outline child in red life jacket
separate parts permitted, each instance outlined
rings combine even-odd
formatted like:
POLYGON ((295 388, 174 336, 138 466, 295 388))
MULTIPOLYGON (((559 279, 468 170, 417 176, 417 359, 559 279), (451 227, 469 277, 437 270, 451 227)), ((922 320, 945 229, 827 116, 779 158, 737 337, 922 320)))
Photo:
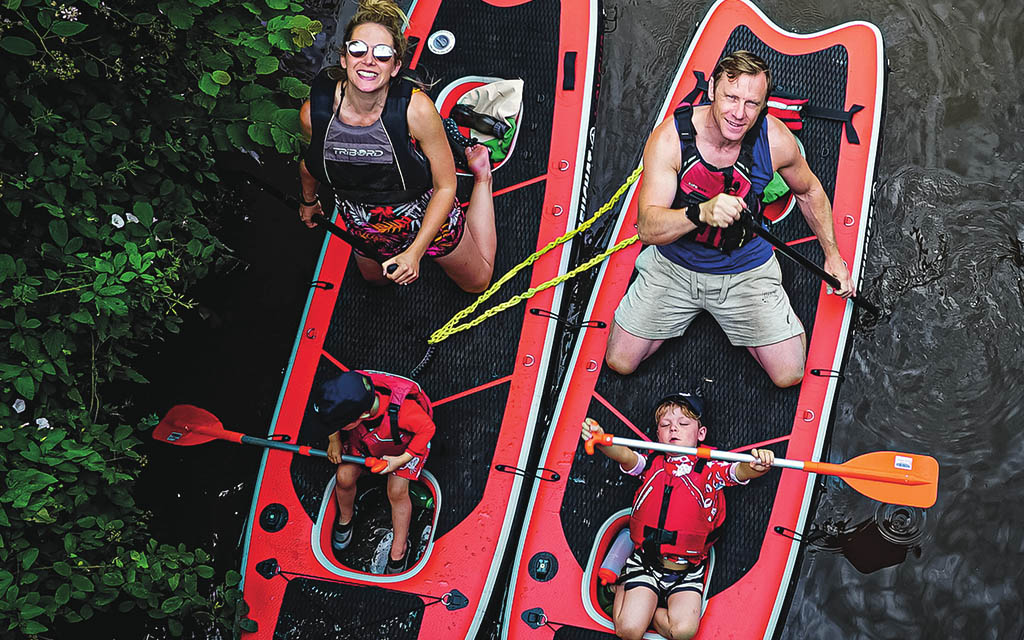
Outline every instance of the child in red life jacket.
MULTIPOLYGON (((757 463, 704 462, 693 456, 662 454, 646 456, 620 445, 600 446, 602 453, 619 464, 624 473, 641 476, 642 483, 635 496, 630 521, 630 532, 635 548, 625 565, 619 578, 613 606, 613 618, 616 634, 622 638, 641 638, 651 625, 660 635, 673 640, 684 640, 694 637, 699 627, 707 556, 713 543, 715 531, 725 520, 725 500, 721 489, 747 482, 766 473, 774 461, 773 451, 753 448, 749 453, 759 459, 757 463)), ((655 410, 658 442, 685 447, 695 447, 706 438, 707 428, 701 422, 705 400, 691 393, 677 393, 659 400, 655 410)), ((603 430, 588 417, 582 425, 582 440, 603 435, 603 430)))
POLYGON ((430 402, 416 383, 400 376, 369 371, 349 371, 322 384, 313 405, 329 435, 328 459, 337 464, 335 495, 338 507, 338 514, 332 532, 332 547, 336 553, 347 548, 352 539, 356 483, 363 470, 361 465, 341 462, 341 455, 370 456, 386 461, 387 465, 379 474, 388 475, 387 490, 392 509, 393 540, 385 573, 392 574, 407 570, 409 548, 408 537, 412 509, 409 494, 409 481, 418 479, 430 451, 430 441, 435 431, 430 402))

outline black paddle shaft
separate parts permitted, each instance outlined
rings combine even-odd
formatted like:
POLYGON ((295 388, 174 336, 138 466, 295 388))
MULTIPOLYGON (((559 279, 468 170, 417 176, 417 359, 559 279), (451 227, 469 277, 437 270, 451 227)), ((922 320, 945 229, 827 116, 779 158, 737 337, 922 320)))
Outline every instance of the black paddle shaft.
MULTIPOLYGON (((747 226, 750 230, 763 238, 785 255, 819 277, 835 290, 839 290, 841 285, 837 278, 827 272, 821 267, 805 257, 769 231, 762 225, 757 222, 745 211, 741 218, 741 222, 747 226)), ((850 299, 855 305, 876 316, 880 314, 879 308, 872 303, 858 296, 852 296, 850 299)))

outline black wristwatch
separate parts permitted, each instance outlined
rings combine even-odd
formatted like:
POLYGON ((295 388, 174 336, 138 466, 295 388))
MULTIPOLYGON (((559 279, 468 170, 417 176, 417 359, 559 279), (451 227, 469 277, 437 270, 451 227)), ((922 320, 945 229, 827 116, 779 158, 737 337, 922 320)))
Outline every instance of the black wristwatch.
POLYGON ((687 207, 686 212, 686 217, 692 222, 698 226, 702 224, 700 217, 700 208, 699 204, 692 204, 687 207))
POLYGON ((302 205, 308 207, 313 206, 319 203, 319 197, 320 196, 316 195, 313 200, 308 202, 304 200, 302 195, 300 192, 300 196, 299 200, 302 205))

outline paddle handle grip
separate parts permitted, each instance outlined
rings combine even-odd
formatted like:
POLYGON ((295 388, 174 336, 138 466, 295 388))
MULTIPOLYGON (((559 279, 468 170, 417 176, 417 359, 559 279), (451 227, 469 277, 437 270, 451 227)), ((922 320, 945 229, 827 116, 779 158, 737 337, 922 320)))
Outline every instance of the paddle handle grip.
POLYGON ((595 446, 599 445, 604 446, 609 446, 613 444, 613 435, 605 433, 599 436, 594 436, 584 441, 584 446, 585 450, 588 455, 593 455, 595 451, 595 446))

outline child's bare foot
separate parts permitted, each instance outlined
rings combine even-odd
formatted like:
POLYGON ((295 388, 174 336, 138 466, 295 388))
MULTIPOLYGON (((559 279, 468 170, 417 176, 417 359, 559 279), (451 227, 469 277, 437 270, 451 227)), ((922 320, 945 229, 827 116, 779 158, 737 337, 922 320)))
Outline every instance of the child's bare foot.
POLYGON ((490 153, 488 148, 481 144, 476 144, 465 148, 465 154, 469 169, 476 180, 490 179, 491 173, 490 153))

